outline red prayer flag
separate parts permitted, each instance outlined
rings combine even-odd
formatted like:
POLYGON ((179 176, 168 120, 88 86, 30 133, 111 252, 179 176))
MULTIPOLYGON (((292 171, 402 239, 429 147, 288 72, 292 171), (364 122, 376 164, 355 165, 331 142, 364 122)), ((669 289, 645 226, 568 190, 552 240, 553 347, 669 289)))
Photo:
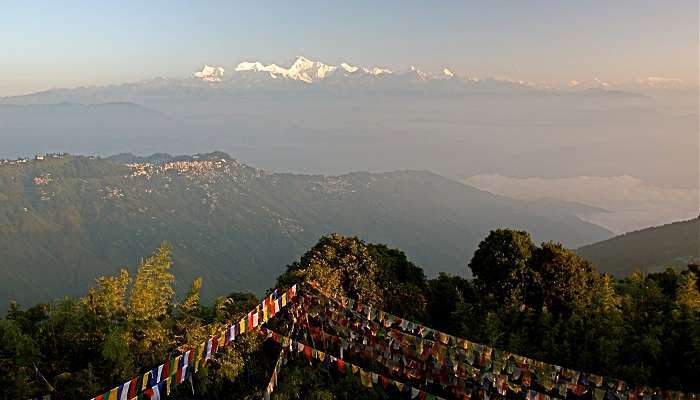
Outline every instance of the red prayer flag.
POLYGON ((212 337, 211 347, 212 345, 211 354, 212 354, 216 353, 218 346, 218 335, 217 337, 216 335, 212 337))
POLYGON ((138 378, 133 378, 130 382, 128 395, 129 399, 133 399, 137 394, 138 390, 137 386, 138 378))
POLYGON ((383 376, 380 376, 380 381, 382 386, 385 388, 389 385, 390 382, 389 379, 383 376))
POLYGON ((165 380, 169 375, 170 360, 169 360, 164 363, 163 368, 161 374, 161 380, 165 380))

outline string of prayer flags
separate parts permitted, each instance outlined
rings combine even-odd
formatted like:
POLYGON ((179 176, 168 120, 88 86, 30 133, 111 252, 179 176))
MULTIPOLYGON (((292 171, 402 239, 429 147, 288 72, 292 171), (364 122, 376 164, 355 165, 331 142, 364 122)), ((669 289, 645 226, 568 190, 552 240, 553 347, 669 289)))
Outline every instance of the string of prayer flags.
MULTIPOLYGON (((391 330, 390 334, 402 350, 414 355, 421 354, 424 361, 431 357, 444 366, 453 368, 492 373, 498 375, 505 371, 513 378, 521 381, 521 386, 530 390, 530 385, 537 385, 552 393, 565 397, 569 392, 578 396, 591 392, 594 400, 644 400, 684 398, 685 399, 700 399, 700 395, 675 391, 668 391, 629 384, 622 380, 565 368, 473 342, 425 326, 417 322, 407 320, 340 295, 324 292, 316 282, 306 282, 305 286, 366 321, 359 326, 360 330, 370 329, 374 331, 380 328, 391 330)), ((349 331, 353 326, 339 319, 335 321, 341 325, 340 330, 349 331)), ((555 396, 542 394, 548 399, 555 396)), ((508 386, 515 385, 509 381, 508 386)))
POLYGON ((283 345, 276 363, 274 367, 272 375, 270 380, 265 390, 264 395, 264 400, 269 400, 272 393, 277 386, 278 379, 278 375, 283 365, 286 360, 286 347, 283 345))
MULTIPOLYGON (((360 383, 365 387, 372 388, 376 385, 380 385, 385 388, 392 384, 401 392, 409 395, 411 399, 425 399, 444 400, 444 398, 430 394, 419 388, 415 388, 410 385, 392 379, 366 370, 356 365, 335 357, 324 352, 280 334, 263 328, 261 332, 266 334, 269 338, 282 345, 291 345, 291 349, 296 349, 297 353, 311 354, 313 360, 320 361, 322 365, 335 365, 339 373, 341 373, 360 377, 360 383), (324 362, 328 358, 328 363, 324 362)), ((269 400, 267 391, 264 400, 269 400)))
MULTIPOLYGON (((135 400, 141 395, 148 399, 159 400, 170 392, 175 385, 183 383, 193 372, 197 372, 200 367, 209 360, 220 349, 231 343, 237 337, 246 332, 246 328, 251 331, 279 313, 283 307, 281 296, 276 288, 271 294, 239 321, 220 330, 218 334, 212 335, 193 349, 188 349, 176 357, 170 358, 160 365, 100 395, 94 397, 90 400, 135 400)), ((297 284, 283 292, 285 299, 285 305, 297 296, 297 284)))

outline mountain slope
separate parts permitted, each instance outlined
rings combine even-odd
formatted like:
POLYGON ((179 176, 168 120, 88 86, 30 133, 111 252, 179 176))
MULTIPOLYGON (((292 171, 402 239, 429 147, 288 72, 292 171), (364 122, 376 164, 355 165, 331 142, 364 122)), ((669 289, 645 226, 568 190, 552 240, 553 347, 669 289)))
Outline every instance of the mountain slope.
POLYGON ((581 221, 572 214, 543 204, 495 196, 428 172, 412 171, 373 174, 361 172, 339 176, 275 174, 241 164, 222 152, 175 158, 162 154, 140 159, 124 154, 114 158, 122 163, 88 157, 59 156, 40 161, 12 162, 0 166, 0 300, 16 299, 26 303, 84 291, 96 276, 115 273, 122 266, 132 267, 164 239, 174 245, 175 273, 181 280, 179 290, 184 290, 193 277, 204 276, 205 293, 211 297, 237 290, 259 291, 322 235, 337 232, 397 246, 432 274, 442 271, 463 274, 475 246, 492 228, 510 226, 530 230, 537 240, 556 239, 568 245, 580 245, 609 237, 609 231, 581 221))
POLYGON ((617 276, 627 275, 637 270, 644 272, 654 272, 669 267, 684 267, 693 262, 700 262, 700 220, 696 218, 691 220, 673 223, 657 227, 653 227, 617 236, 613 238, 579 248, 576 252, 596 265, 600 271, 612 273, 617 276))

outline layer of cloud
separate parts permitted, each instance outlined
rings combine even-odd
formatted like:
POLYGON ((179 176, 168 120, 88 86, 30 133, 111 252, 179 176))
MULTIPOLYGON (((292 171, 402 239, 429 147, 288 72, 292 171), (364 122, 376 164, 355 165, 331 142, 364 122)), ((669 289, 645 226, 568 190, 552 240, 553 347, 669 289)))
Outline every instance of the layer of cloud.
POLYGON ((638 82, 643 86, 654 88, 673 89, 683 87, 684 82, 680 79, 675 78, 655 77, 649 77, 642 79, 638 82))
POLYGON ((637 178, 629 176, 607 177, 590 177, 584 176, 554 179, 534 178, 517 178, 498 175, 476 175, 462 180, 467 184, 492 193, 520 199, 533 200, 541 198, 553 198, 566 201, 586 204, 607 210, 607 212, 584 215, 580 218, 604 227, 618 234, 680 220, 684 220, 699 216, 700 210, 698 189, 686 189, 662 188, 649 185, 637 178))

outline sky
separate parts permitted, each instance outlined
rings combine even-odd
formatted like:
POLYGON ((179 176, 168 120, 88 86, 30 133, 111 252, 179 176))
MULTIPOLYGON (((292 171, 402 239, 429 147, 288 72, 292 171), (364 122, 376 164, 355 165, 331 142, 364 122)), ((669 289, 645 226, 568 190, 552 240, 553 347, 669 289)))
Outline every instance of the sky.
POLYGON ((518 79, 539 83, 600 80, 611 82, 635 81, 650 76, 681 79, 689 86, 698 85, 698 0, 652 1, 438 1, 301 1, 286 2, 142 1, 0 1, 0 96, 15 95, 51 88, 129 82, 147 78, 186 76, 205 63, 230 67, 245 59, 287 64, 300 55, 334 64, 344 61, 354 64, 404 69, 411 64, 428 71, 440 71, 446 66, 461 75, 518 79))

